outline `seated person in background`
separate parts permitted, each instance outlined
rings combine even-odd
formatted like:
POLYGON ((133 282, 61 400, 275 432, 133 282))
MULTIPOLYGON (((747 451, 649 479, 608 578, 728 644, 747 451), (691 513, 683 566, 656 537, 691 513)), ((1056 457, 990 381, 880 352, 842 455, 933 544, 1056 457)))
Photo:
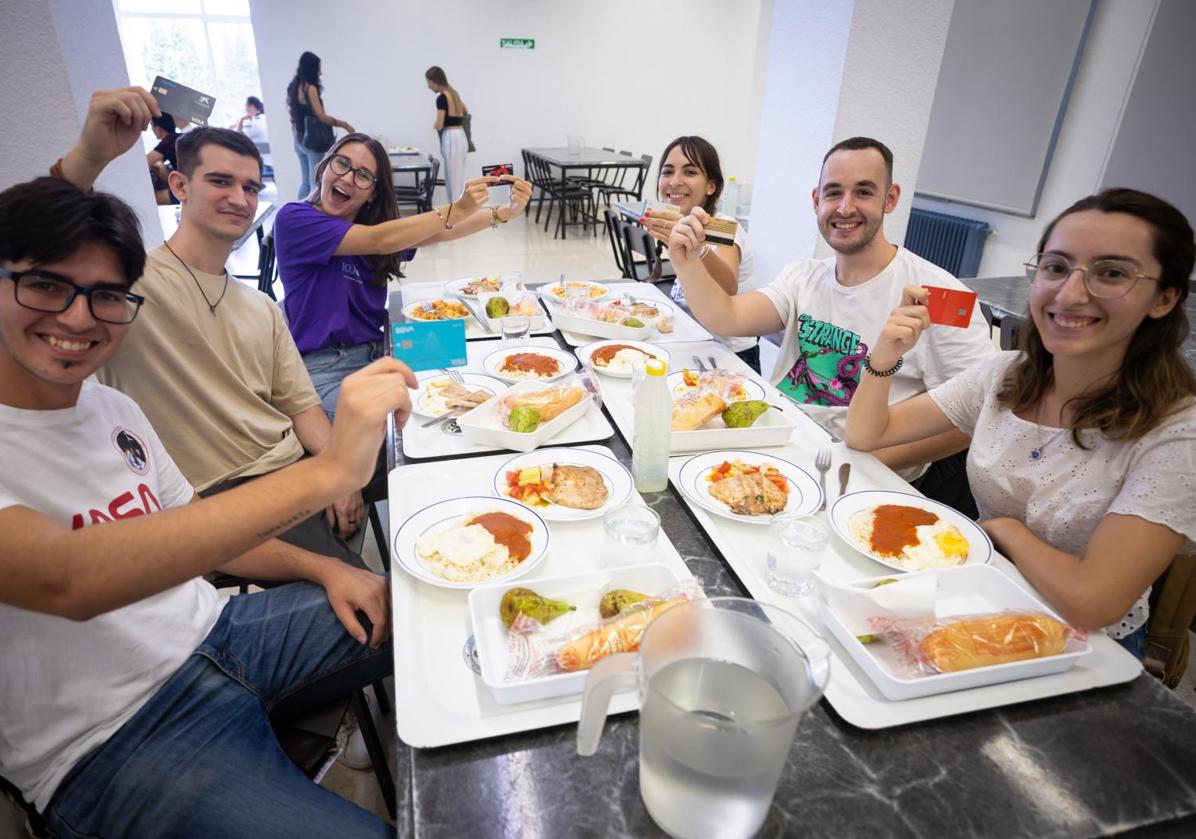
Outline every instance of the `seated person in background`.
POLYGON ((272 155, 270 151, 261 151, 263 147, 269 149, 269 139, 263 102, 257 97, 249 96, 246 101, 245 108, 246 113, 241 117, 233 128, 243 133, 258 146, 263 162, 263 170, 266 176, 272 176, 272 155))
POLYGON ((147 160, 149 167, 157 204, 168 205, 177 202, 170 193, 168 183, 169 173, 177 168, 176 143, 178 136, 178 131, 173 117, 167 113, 163 113, 151 119, 151 130, 158 142, 154 149, 147 153, 147 160))
POLYGON ((380 356, 387 315, 387 279, 398 272, 400 251, 456 239, 499 225, 519 215, 531 197, 531 184, 514 176, 482 177, 468 181, 460 198, 449 207, 399 219, 389 158, 381 143, 365 134, 351 133, 336 142, 317 166, 312 199, 289 203, 279 210, 274 225, 279 273, 286 291, 283 303, 289 327, 328 416, 334 417, 341 379, 380 356), (504 182, 512 183, 510 204, 500 207, 487 207, 488 187, 504 182))
MULTIPOLYGON (((671 142, 662 155, 658 176, 657 199, 680 207, 680 214, 647 212, 643 223, 652 236, 666 246, 675 221, 699 206, 710 216, 734 221, 734 217, 715 213, 724 184, 718 152, 709 142, 699 136, 682 136, 671 142)), ((752 256, 745 230, 737 224, 734 244, 730 246, 707 244, 701 254, 702 263, 715 282, 730 296, 746 288, 752 277, 752 256)), ((717 341, 736 354, 756 372, 761 372, 758 339, 754 337, 716 337, 717 341)), ((681 283, 673 282, 672 297, 685 311, 689 309, 681 283)))
MULTIPOLYGON (((1102 627, 1139 658, 1144 657, 1149 588, 1177 553, 1193 550, 1196 531, 1196 381, 1180 349, 1190 329, 1183 306, 1196 254, 1192 228, 1177 209, 1154 196, 1128 189, 1111 189, 1078 201, 1048 225, 1026 270, 1031 283, 1028 317, 1022 325, 1019 351, 997 354, 927 393, 890 405, 890 379, 865 376, 848 412, 846 443, 862 450, 913 442, 955 427, 973 438, 966 466, 985 529, 1000 550, 1068 622, 1090 631, 1102 627)), ((912 351, 929 323, 923 288, 911 286, 872 348, 873 367, 886 370, 912 351)))
MULTIPOLYGON (((411 372, 389 358, 345 383, 340 420, 323 454, 215 498, 199 501, 133 400, 88 378, 120 346, 143 299, 132 290, 146 260, 135 213, 115 196, 84 191, 58 178, 43 178, 0 192, 0 283, 13 286, 0 295, 0 451, 5 468, 0 476, 0 589, 0 774, 17 786, 58 836, 143 837, 394 835, 379 819, 309 780, 285 756, 272 733, 269 714, 293 697, 327 689, 325 703, 379 680, 391 670, 386 586, 361 586, 364 573, 322 556, 292 564, 265 540, 360 484, 370 475, 389 411, 406 420, 411 372), (197 576, 217 569, 244 576, 311 580, 227 600, 197 576), (235 801, 262 803, 258 806, 226 806, 235 801)), ((135 143, 143 125, 134 116, 127 142, 135 143)), ((63 161, 63 170, 78 173, 77 161, 63 161)))
MULTIPOLYGON (((705 327, 722 335, 763 335, 786 330, 771 381, 825 427, 842 437, 846 413, 868 361, 869 348, 906 286, 915 283, 965 289, 959 281, 942 269, 885 239, 883 217, 897 207, 901 188, 892 182, 892 153, 880 141, 857 136, 834 145, 825 156, 819 182, 811 195, 821 234, 836 254, 831 258, 802 260, 789 264, 771 284, 758 291, 731 297, 711 276, 701 255, 706 212, 698 207, 676 224, 670 236, 670 255, 692 310, 705 327)), ((978 305, 967 328, 936 326, 893 376, 892 402, 901 401, 937 385, 996 352, 978 305)), ((874 454, 929 496, 971 515, 975 514, 964 471, 965 433, 954 429, 919 442, 883 448, 874 454)))
MULTIPOLYGON (((178 229, 168 242, 149 253, 139 287, 148 300, 124 344, 98 373, 100 381, 133 397, 154 424, 174 462, 202 495, 214 493, 322 451, 332 430, 277 306, 270 298, 232 278, 224 266, 235 243, 249 228, 257 207, 262 165, 256 148, 246 136, 228 129, 199 127, 179 138, 179 169, 170 175, 171 186, 183 205, 178 229)), ((342 559, 364 569, 364 562, 332 529, 348 535, 359 526, 363 512, 360 492, 354 490, 331 506, 325 515, 314 515, 284 532, 279 550, 300 549, 342 559)), ((114 152, 86 133, 66 161, 96 161, 87 167, 63 165, 64 176, 86 189, 114 152)), ((104 96, 96 96, 92 108, 103 108, 104 96)), ((109 99, 129 94, 128 90, 114 92, 109 99)))

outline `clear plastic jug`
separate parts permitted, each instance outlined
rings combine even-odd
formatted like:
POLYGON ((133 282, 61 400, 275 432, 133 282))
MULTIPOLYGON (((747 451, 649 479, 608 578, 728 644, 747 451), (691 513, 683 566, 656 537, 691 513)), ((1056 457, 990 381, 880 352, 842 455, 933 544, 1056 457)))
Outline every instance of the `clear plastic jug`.
POLYGON ((663 612, 646 629, 637 653, 618 654, 600 661, 588 673, 578 731, 578 754, 591 755, 597 750, 611 694, 638 685, 640 700, 640 788, 647 811, 660 827, 675 837, 751 837, 763 824, 802 715, 819 700, 829 678, 829 647, 806 623, 783 609, 744 598, 719 597, 682 603, 663 612))

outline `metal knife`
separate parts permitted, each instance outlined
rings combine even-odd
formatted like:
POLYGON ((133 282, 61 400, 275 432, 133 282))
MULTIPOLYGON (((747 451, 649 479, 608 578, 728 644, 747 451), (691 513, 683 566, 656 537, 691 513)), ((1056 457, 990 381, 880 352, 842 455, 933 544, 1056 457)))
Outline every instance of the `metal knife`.
POLYGON ((454 409, 449 412, 427 422, 421 423, 420 428, 427 428, 446 421, 452 418, 456 418, 460 416, 465 412, 464 409, 454 409))
POLYGON ((479 314, 470 301, 462 299, 460 301, 468 310, 477 322, 482 330, 487 333, 493 333, 488 321, 479 314))
POLYGON ((851 463, 842 463, 838 471, 840 485, 839 490, 839 497, 841 497, 845 494, 849 481, 851 469, 851 463))

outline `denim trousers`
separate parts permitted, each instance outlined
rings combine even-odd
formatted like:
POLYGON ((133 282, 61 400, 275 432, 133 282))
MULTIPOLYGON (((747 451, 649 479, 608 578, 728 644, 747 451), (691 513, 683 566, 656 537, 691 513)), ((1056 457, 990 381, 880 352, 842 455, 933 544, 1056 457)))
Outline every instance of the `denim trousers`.
POLYGON ((334 420, 341 382, 346 376, 363 368, 381 356, 383 352, 383 342, 379 340, 356 345, 337 344, 305 353, 302 357, 329 421, 334 420))
POLYGON ((315 184, 315 171, 320 161, 323 157, 322 153, 313 151, 303 146, 299 138, 293 135, 293 146, 299 161, 300 179, 300 186, 298 192, 298 200, 302 201, 306 198, 315 184))
POLYGON ((375 651, 351 638, 334 615, 320 586, 302 582, 230 599, 212 630, 192 655, 125 725, 72 769, 55 793, 44 817, 58 837, 171 837, 183 839, 252 837, 256 839, 339 836, 389 837, 394 830, 370 813, 309 780, 283 753, 270 726, 270 713, 280 707, 293 709, 298 701, 315 708, 380 679, 391 671, 391 646, 388 642, 375 651))

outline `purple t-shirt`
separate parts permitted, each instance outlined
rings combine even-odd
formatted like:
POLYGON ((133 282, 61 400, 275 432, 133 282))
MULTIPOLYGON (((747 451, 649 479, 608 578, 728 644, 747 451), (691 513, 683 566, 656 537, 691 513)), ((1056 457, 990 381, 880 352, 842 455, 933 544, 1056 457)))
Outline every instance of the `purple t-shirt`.
POLYGON ((356 345, 381 339, 386 317, 387 291, 385 285, 373 284, 373 270, 364 256, 333 256, 353 223, 327 214, 307 203, 291 201, 278 211, 274 225, 277 260, 285 292, 284 305, 291 333, 300 352, 305 353, 334 344, 356 345))

